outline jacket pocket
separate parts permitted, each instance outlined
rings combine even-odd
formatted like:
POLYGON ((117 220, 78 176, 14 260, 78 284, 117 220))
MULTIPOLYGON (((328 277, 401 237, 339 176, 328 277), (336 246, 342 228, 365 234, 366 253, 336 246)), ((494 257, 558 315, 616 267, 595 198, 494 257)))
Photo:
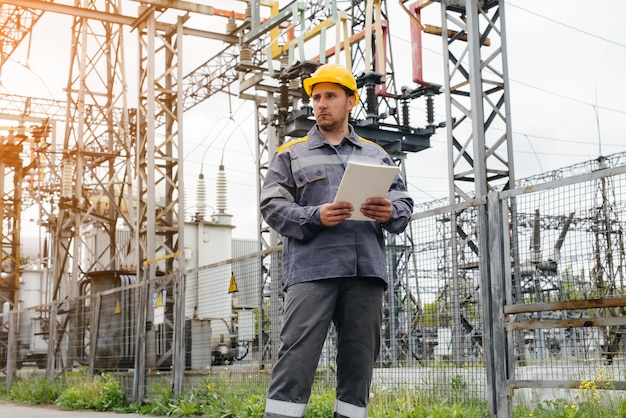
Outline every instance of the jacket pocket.
POLYGON ((305 167, 299 170, 294 176, 297 188, 301 188, 306 186, 311 183, 317 182, 323 180, 327 178, 324 166, 319 165, 317 166, 305 167))
POLYGON ((294 177, 297 189, 296 192, 296 201, 302 206, 313 206, 323 204, 332 200, 329 183, 324 165, 317 165, 315 166, 305 167, 297 172, 294 177))

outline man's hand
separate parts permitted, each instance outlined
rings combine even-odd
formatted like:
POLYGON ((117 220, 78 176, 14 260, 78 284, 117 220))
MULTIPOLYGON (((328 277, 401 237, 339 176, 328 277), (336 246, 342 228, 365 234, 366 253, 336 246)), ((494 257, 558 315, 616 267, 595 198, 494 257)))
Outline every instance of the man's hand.
POLYGON ((363 214, 367 217, 372 219, 380 223, 384 223, 388 221, 393 213, 392 202, 385 198, 380 198, 371 198, 367 199, 366 203, 362 205, 360 209, 363 214))
POLYGON ((351 213, 354 209, 350 203, 344 202, 337 202, 335 203, 330 203, 322 205, 320 209, 320 218, 323 225, 329 227, 337 225, 350 217, 351 213))

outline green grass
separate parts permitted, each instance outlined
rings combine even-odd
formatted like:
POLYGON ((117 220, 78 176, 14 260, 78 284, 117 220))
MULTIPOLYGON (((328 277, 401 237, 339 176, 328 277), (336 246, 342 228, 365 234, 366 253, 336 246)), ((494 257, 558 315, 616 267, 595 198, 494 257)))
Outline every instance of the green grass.
POLYGON ((17 379, 8 393, 7 398, 14 401, 31 404, 54 404, 64 409, 73 410, 82 410, 87 409, 99 411, 108 411, 123 412, 127 406, 125 399, 125 392, 118 382, 106 375, 89 379, 85 368, 78 371, 69 373, 52 381, 45 378, 25 379, 17 379))
POLYGON ((53 404, 65 388, 61 384, 59 381, 52 382, 46 379, 26 380, 18 380, 13 383, 12 389, 8 394, 7 398, 16 401, 29 404, 53 404))
MULTIPOLYGON (((63 409, 108 411, 179 417, 262 418, 265 401, 266 382, 240 382, 228 377, 208 378, 188 389, 178 396, 173 395, 167 383, 152 386, 150 400, 138 405, 127 401, 123 387, 109 375, 101 375, 90 379, 85 369, 61 376, 52 381, 43 378, 15 379, 11 391, 0 390, 2 397, 18 402, 32 404, 53 404, 63 409)), ((409 389, 384 391, 375 389, 370 401, 369 418, 485 418, 489 416, 487 405, 481 400, 464 399, 452 390, 450 399, 409 389)), ((608 392, 601 391, 594 387, 586 387, 573 392, 572 400, 560 399, 537 402, 527 405, 517 405, 513 411, 513 418, 531 417, 554 418, 626 418, 626 402, 608 392)), ((332 416, 335 397, 333 390, 317 383, 309 402, 306 418, 327 418, 332 416)), ((451 387, 463 391, 458 379, 450 382, 451 387)))
POLYGON ((516 407, 513 412, 513 418, 532 417, 559 418, 626 418, 626 402, 611 400, 607 393, 601 402, 574 401, 563 399, 549 400, 540 402, 536 405, 532 406, 516 407))

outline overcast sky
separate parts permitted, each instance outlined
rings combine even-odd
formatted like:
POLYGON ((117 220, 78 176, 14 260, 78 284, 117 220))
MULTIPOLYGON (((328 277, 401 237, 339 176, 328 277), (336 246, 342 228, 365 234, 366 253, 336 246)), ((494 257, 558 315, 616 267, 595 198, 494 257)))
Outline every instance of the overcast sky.
MULTIPOLYGON (((515 177, 519 179, 626 150, 626 75, 626 39, 622 22, 626 12, 626 3, 622 0, 604 0, 593 2, 578 0, 512 0, 506 2, 506 21, 511 99, 515 177)), ((185 116, 185 187, 189 202, 193 204, 198 174, 202 168, 208 187, 208 203, 214 207, 215 179, 221 161, 226 167, 228 186, 228 208, 237 227, 233 234, 240 238, 257 238, 257 217, 255 157, 254 116, 252 103, 215 97, 196 107, 185 116)), ((1 71, 1 88, 4 93, 63 100, 69 62, 70 19, 48 13, 39 23, 30 42, 23 45, 1 71)), ((406 162, 409 190, 418 204, 448 196, 446 130, 440 129, 431 139, 432 148, 409 156, 406 162)), ((424 35, 424 79, 444 85, 442 40, 434 35, 424 35)), ((390 24, 396 69, 402 65, 403 53, 410 46, 408 18, 399 9, 397 2, 387 1, 390 15, 398 18, 390 24)), ((424 11, 423 23, 439 25, 439 4, 433 4, 424 11)), ((193 68, 214 54, 203 55, 194 49, 185 62, 187 68, 193 68)), ((442 94, 436 98, 437 108, 436 121, 444 121, 442 94)), ((417 127, 426 122, 419 106, 412 113, 417 127)), ((130 63, 137 49, 134 38, 130 38, 127 56, 130 63)), ((137 3, 129 2, 128 14, 133 13, 137 3)), ((410 80, 397 80, 397 86, 410 84, 410 80)), ((130 76, 136 73, 135 67, 127 69, 130 76)))

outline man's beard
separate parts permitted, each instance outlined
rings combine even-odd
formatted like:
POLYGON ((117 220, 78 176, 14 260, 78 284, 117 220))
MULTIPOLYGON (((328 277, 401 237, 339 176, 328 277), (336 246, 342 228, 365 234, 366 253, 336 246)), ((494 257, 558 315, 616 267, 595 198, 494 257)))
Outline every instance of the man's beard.
POLYGON ((320 131, 331 132, 336 132, 342 128, 346 119, 342 120, 333 119, 329 120, 327 119, 325 120, 320 121, 322 122, 318 122, 318 126, 320 130, 320 131))
POLYGON ((331 132, 335 132, 341 125, 338 121, 334 120, 335 121, 325 121, 321 123, 318 123, 319 129, 322 131, 331 132))

